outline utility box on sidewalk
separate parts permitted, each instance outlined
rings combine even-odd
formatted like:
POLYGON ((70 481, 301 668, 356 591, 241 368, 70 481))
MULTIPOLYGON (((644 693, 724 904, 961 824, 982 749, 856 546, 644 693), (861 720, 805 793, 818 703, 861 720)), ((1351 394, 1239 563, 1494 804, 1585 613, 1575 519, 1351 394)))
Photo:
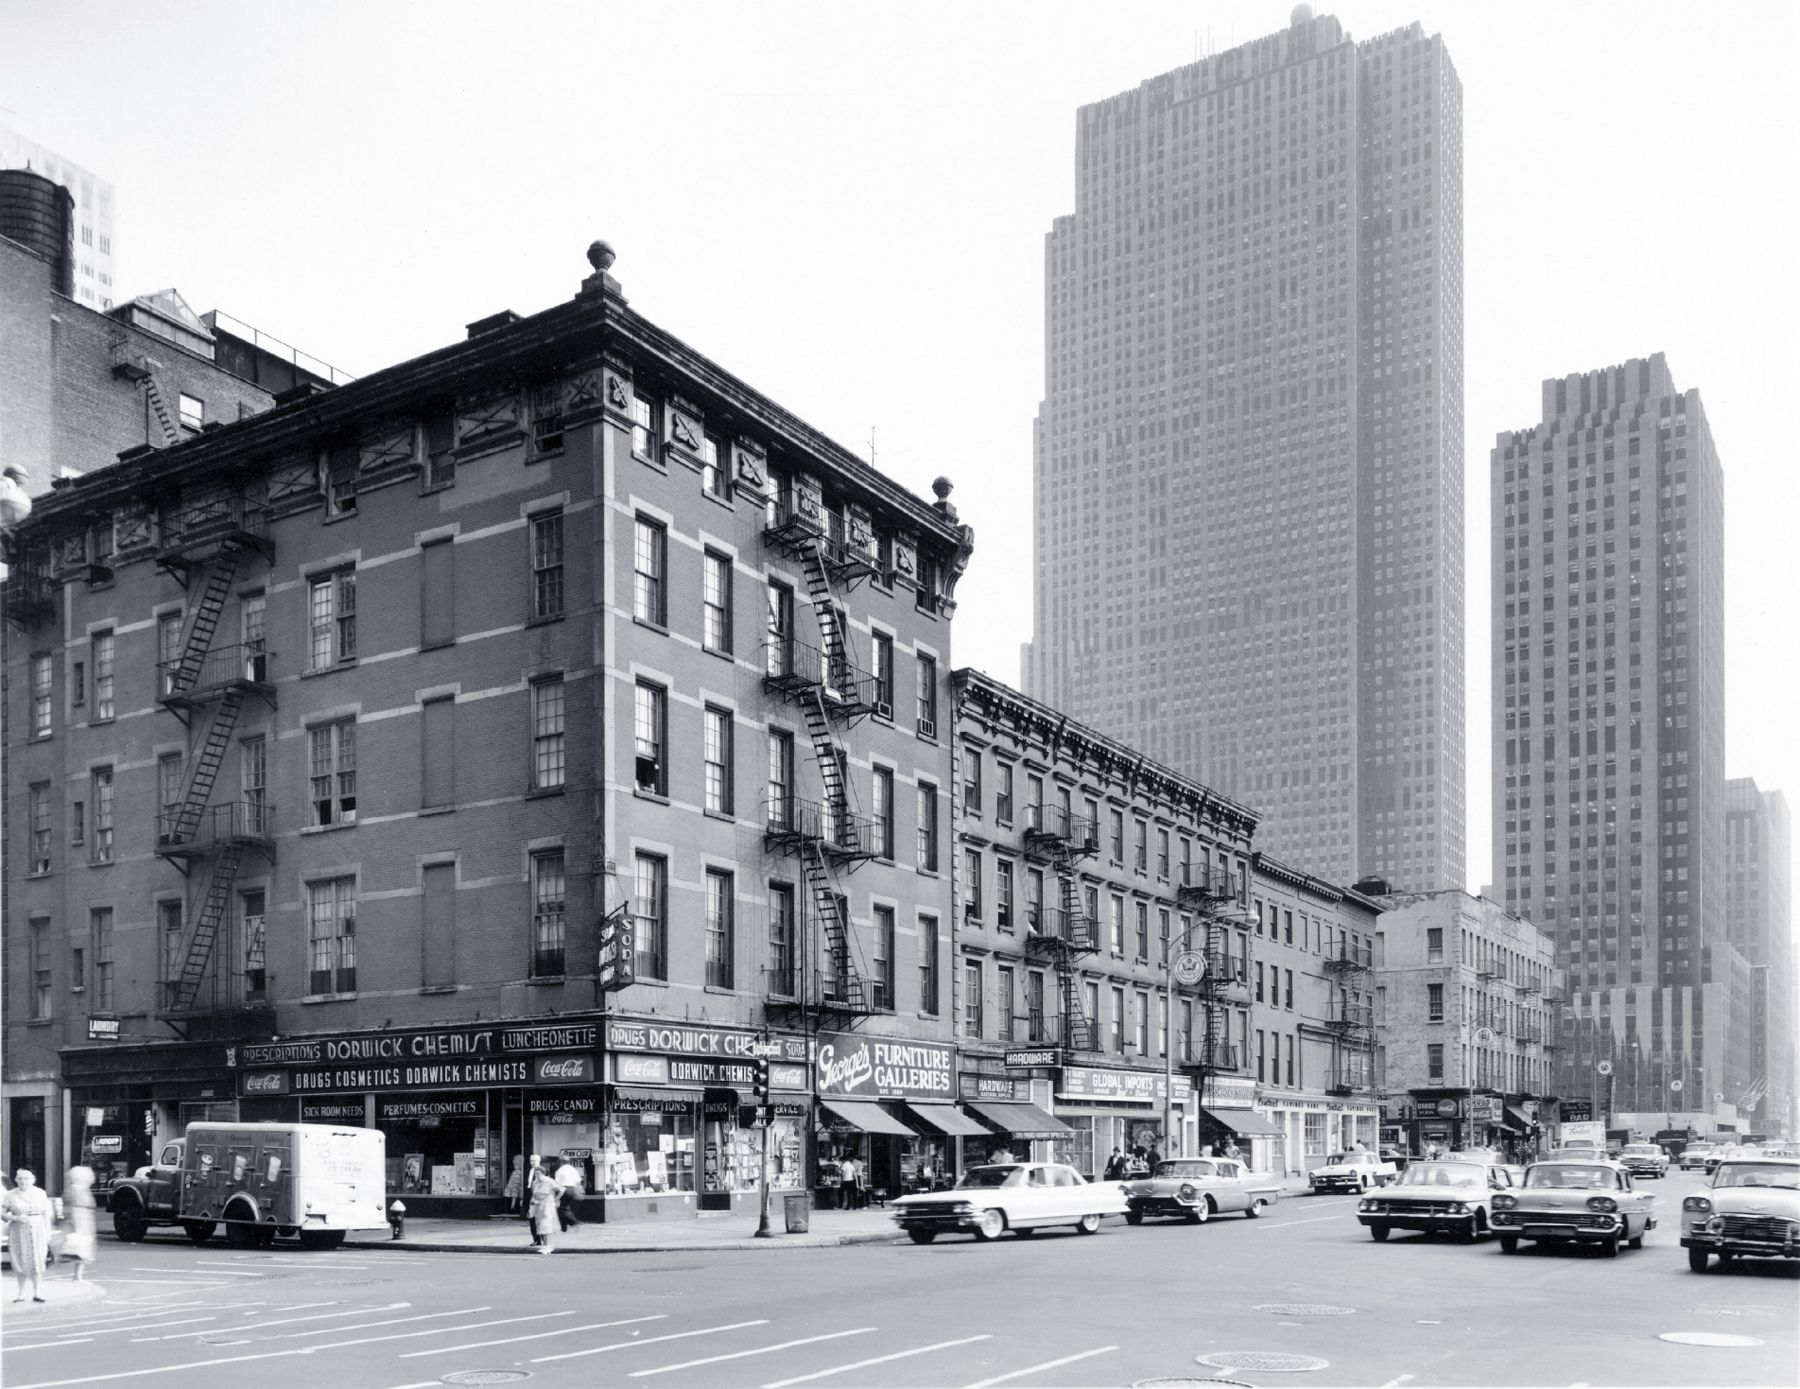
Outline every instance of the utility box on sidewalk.
POLYGON ((809 1232, 810 1222, 811 1192, 787 1194, 784 1198, 786 1232, 792 1234, 804 1234, 809 1232))

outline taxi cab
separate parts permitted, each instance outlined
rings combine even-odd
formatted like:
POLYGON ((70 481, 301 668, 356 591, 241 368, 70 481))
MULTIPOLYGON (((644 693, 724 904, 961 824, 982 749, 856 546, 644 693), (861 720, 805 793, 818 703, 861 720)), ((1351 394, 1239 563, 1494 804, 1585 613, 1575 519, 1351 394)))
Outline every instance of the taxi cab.
POLYGON ((1642 1247, 1644 1235, 1655 1226, 1652 1194, 1636 1190, 1631 1173, 1620 1163, 1602 1159, 1544 1161, 1531 1165, 1517 1191, 1497 1194, 1493 1200, 1491 1220, 1503 1254, 1515 1253, 1521 1239, 1542 1243, 1584 1243, 1596 1246, 1605 1257, 1615 1257, 1621 1243, 1634 1250, 1642 1247))
POLYGON ((1772 1258, 1800 1262, 1800 1156, 1775 1156, 1771 1151, 1722 1159, 1706 1192, 1685 1198, 1682 1207, 1681 1244, 1687 1249, 1690 1270, 1703 1273, 1714 1256, 1722 1270, 1739 1257, 1772 1258))

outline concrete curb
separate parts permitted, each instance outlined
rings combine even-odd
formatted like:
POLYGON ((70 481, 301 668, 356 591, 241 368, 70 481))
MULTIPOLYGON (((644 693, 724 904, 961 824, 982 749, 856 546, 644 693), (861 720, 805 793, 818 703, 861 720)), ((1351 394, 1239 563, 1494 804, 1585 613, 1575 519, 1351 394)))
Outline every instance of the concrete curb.
MULTIPOLYGON (((66 1278, 51 1278, 47 1273, 40 1285, 47 1301, 40 1306, 45 1311, 54 1307, 101 1300, 109 1294, 104 1286, 86 1279, 79 1282, 66 1278)), ((28 1299, 22 1306, 14 1305, 11 1294, 16 1293, 16 1287, 11 1284, 9 1268, 4 1302, 9 1316, 17 1316, 40 1307, 28 1299)))
MULTIPOLYGON (((555 1250, 556 1255, 642 1254, 656 1252, 692 1253, 749 1250, 772 1252, 785 1250, 824 1249, 857 1245, 897 1243, 902 1237, 897 1230, 892 1232, 825 1236, 780 1236, 766 1240, 754 1239, 709 1241, 702 1243, 635 1244, 594 1247, 563 1246, 555 1250)), ((340 1248, 360 1253, 386 1251, 509 1254, 529 1255, 535 1251, 528 1245, 499 1245, 399 1240, 382 1243, 357 1244, 347 1243, 340 1248)))

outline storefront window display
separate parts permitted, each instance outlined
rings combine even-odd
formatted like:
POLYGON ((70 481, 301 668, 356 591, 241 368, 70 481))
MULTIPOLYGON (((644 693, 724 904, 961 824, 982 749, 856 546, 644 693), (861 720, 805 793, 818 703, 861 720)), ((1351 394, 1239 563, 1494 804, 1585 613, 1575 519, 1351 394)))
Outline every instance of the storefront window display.
POLYGON ((602 1150, 602 1110, 600 1094, 597 1090, 555 1095, 532 1095, 526 1100, 532 1135, 531 1151, 536 1153, 547 1168, 554 1171, 565 1162, 574 1167, 581 1180, 578 1196, 595 1193, 602 1150))
MULTIPOLYGON (((755 1193, 759 1191, 759 1165, 763 1148, 763 1132, 750 1121, 750 1113, 734 1103, 707 1101, 704 1119, 701 1179, 703 1193, 755 1193)), ((770 1190, 799 1190, 804 1186, 803 1136, 806 1105, 795 1102, 778 1102, 768 1138, 770 1190)))
POLYGON ((605 1192, 610 1195, 645 1195, 666 1192, 692 1192, 696 1190, 696 1131, 700 1099, 614 1093, 604 1127, 605 1192))
POLYGON ((940 1136, 922 1135, 917 1138, 906 1140, 899 1154, 901 1191, 906 1193, 936 1190, 950 1184, 949 1139, 940 1136))
POLYGON ((489 1128, 487 1092, 449 1098, 382 1097, 377 1104, 377 1125, 386 1136, 389 1192, 451 1196, 483 1196, 499 1191, 500 1134, 497 1127, 489 1128))

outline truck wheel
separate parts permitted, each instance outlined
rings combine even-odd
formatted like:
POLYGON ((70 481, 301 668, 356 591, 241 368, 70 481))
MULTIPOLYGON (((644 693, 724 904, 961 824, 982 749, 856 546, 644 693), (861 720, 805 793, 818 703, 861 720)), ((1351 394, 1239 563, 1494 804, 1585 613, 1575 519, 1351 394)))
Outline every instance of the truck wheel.
POLYGON ((299 1235, 300 1244, 305 1249, 327 1251, 341 1247, 347 1233, 341 1230, 322 1231, 302 1230, 299 1235))
POLYGON ((1696 1273, 1703 1273, 1707 1270, 1709 1258, 1709 1251, 1702 1247, 1696 1246, 1690 1246, 1687 1251, 1689 1270, 1696 1273))
POLYGON ((148 1226, 143 1217, 141 1210, 135 1202, 129 1202, 113 1212, 113 1226, 115 1235, 121 1242, 130 1243, 142 1242, 146 1238, 148 1226))
POLYGON ((197 1245, 203 1245, 211 1239, 216 1229, 216 1222, 208 1220, 183 1220, 181 1224, 190 1241, 197 1245))
POLYGON ((1371 1224, 1368 1228, 1372 1239, 1378 1242, 1384 1242, 1388 1240, 1390 1233, 1390 1227, 1385 1224, 1371 1224))
POLYGON ((906 1232, 913 1243, 921 1245, 931 1244, 935 1239, 937 1231, 929 1228, 913 1227, 906 1232))
POLYGON ((277 1235, 283 1238, 292 1238, 296 1236, 298 1232, 296 1227, 290 1226, 277 1226, 275 1232, 277 1235))

